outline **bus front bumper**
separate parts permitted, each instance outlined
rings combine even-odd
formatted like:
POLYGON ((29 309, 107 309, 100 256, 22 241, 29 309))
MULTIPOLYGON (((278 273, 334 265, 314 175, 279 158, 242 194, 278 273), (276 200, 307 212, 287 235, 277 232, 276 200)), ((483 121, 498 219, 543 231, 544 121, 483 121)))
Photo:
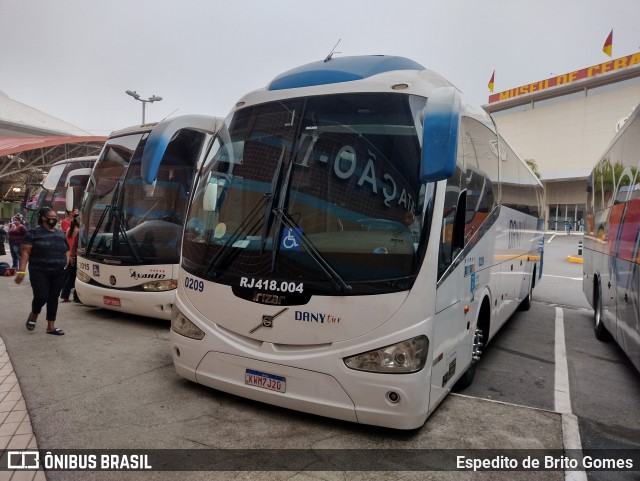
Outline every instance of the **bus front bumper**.
POLYGON ((125 313, 156 318, 164 320, 170 320, 172 307, 175 300, 176 289, 167 291, 153 292, 146 292, 110 289, 86 283, 76 279, 75 289, 82 303, 88 306, 102 307, 103 308, 125 313))
POLYGON ((286 408, 342 420, 399 429, 414 429, 423 425, 428 415, 428 388, 421 382, 416 382, 418 375, 379 375, 349 370, 345 368, 334 373, 329 369, 319 373, 313 366, 332 364, 328 358, 327 363, 317 360, 308 366, 293 366, 250 357, 249 353, 241 350, 233 353, 220 351, 229 348, 212 341, 210 333, 205 338, 208 342, 187 338, 171 330, 170 334, 173 360, 177 374, 194 382, 242 397, 286 408), (284 393, 247 384, 247 377, 256 373, 284 379, 284 393), (395 391, 399 399, 397 403, 390 402, 388 394, 395 391))

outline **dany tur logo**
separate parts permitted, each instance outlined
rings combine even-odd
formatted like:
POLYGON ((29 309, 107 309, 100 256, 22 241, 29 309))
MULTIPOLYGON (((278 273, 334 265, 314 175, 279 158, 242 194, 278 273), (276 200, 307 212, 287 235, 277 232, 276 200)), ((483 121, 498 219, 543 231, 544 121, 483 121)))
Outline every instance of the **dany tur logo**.
POLYGON ((329 313, 312 312, 304 311, 300 311, 296 310, 294 313, 294 319, 297 321, 303 321, 311 323, 326 324, 339 324, 342 320, 342 318, 329 313))

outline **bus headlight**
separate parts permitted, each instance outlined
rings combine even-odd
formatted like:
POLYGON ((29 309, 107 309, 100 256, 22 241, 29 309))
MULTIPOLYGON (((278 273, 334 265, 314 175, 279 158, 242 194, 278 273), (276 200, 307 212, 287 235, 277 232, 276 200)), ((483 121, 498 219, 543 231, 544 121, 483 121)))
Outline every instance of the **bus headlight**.
POLYGON ((344 359, 345 365, 351 369, 370 372, 387 373, 411 373, 419 371, 425 366, 427 358, 429 343, 428 338, 423 335, 411 339, 378 349, 355 355, 344 359))
POLYGON ((199 340, 203 339, 205 333, 182 314, 174 305, 171 318, 171 329, 175 332, 186 337, 199 340))
POLYGON ((91 281, 91 277, 87 274, 84 272, 80 270, 77 270, 76 273, 76 278, 83 282, 88 283, 91 281))
POLYGON ((150 291, 154 292, 171 290, 177 288, 177 280, 171 279, 172 280, 167 280, 153 281, 142 284, 141 286, 144 291, 150 291))

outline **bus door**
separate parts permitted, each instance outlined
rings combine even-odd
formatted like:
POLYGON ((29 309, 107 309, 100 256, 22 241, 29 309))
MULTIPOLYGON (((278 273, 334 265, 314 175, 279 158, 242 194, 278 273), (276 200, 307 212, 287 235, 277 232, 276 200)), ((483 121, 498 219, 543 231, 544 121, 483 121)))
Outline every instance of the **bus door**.
POLYGON ((625 202, 617 202, 609 208, 608 223, 604 236, 604 256, 605 262, 601 266, 600 277, 602 312, 603 322, 614 338, 616 337, 616 281, 620 264, 616 258, 622 218, 625 206, 625 202))
POLYGON ((615 303, 617 324, 615 331, 611 332, 636 366, 640 366, 640 305, 639 300, 640 278, 639 254, 640 242, 640 197, 626 202, 620 225, 616 246, 616 254, 612 261, 615 267, 612 282, 615 287, 615 303))
POLYGON ((433 339, 433 361, 431 379, 430 409, 434 408, 452 387, 454 378, 464 369, 470 360, 470 350, 461 346, 461 340, 466 330, 466 319, 463 307, 469 303, 471 292, 468 284, 469 280, 465 275, 465 259, 460 255, 464 246, 466 203, 467 191, 459 188, 459 184, 450 180, 445 197, 445 203, 439 243, 438 280, 436 303, 435 325, 433 339))

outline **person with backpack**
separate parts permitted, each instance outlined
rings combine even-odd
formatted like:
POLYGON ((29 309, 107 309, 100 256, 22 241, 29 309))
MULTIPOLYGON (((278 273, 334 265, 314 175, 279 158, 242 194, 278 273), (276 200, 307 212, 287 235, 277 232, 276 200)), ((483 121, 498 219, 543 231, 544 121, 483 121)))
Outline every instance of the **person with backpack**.
POLYGON ((23 224, 20 217, 16 215, 13 219, 13 226, 8 233, 10 251, 12 258, 12 268, 18 268, 21 257, 21 244, 24 237, 27 233, 27 228, 23 224))

